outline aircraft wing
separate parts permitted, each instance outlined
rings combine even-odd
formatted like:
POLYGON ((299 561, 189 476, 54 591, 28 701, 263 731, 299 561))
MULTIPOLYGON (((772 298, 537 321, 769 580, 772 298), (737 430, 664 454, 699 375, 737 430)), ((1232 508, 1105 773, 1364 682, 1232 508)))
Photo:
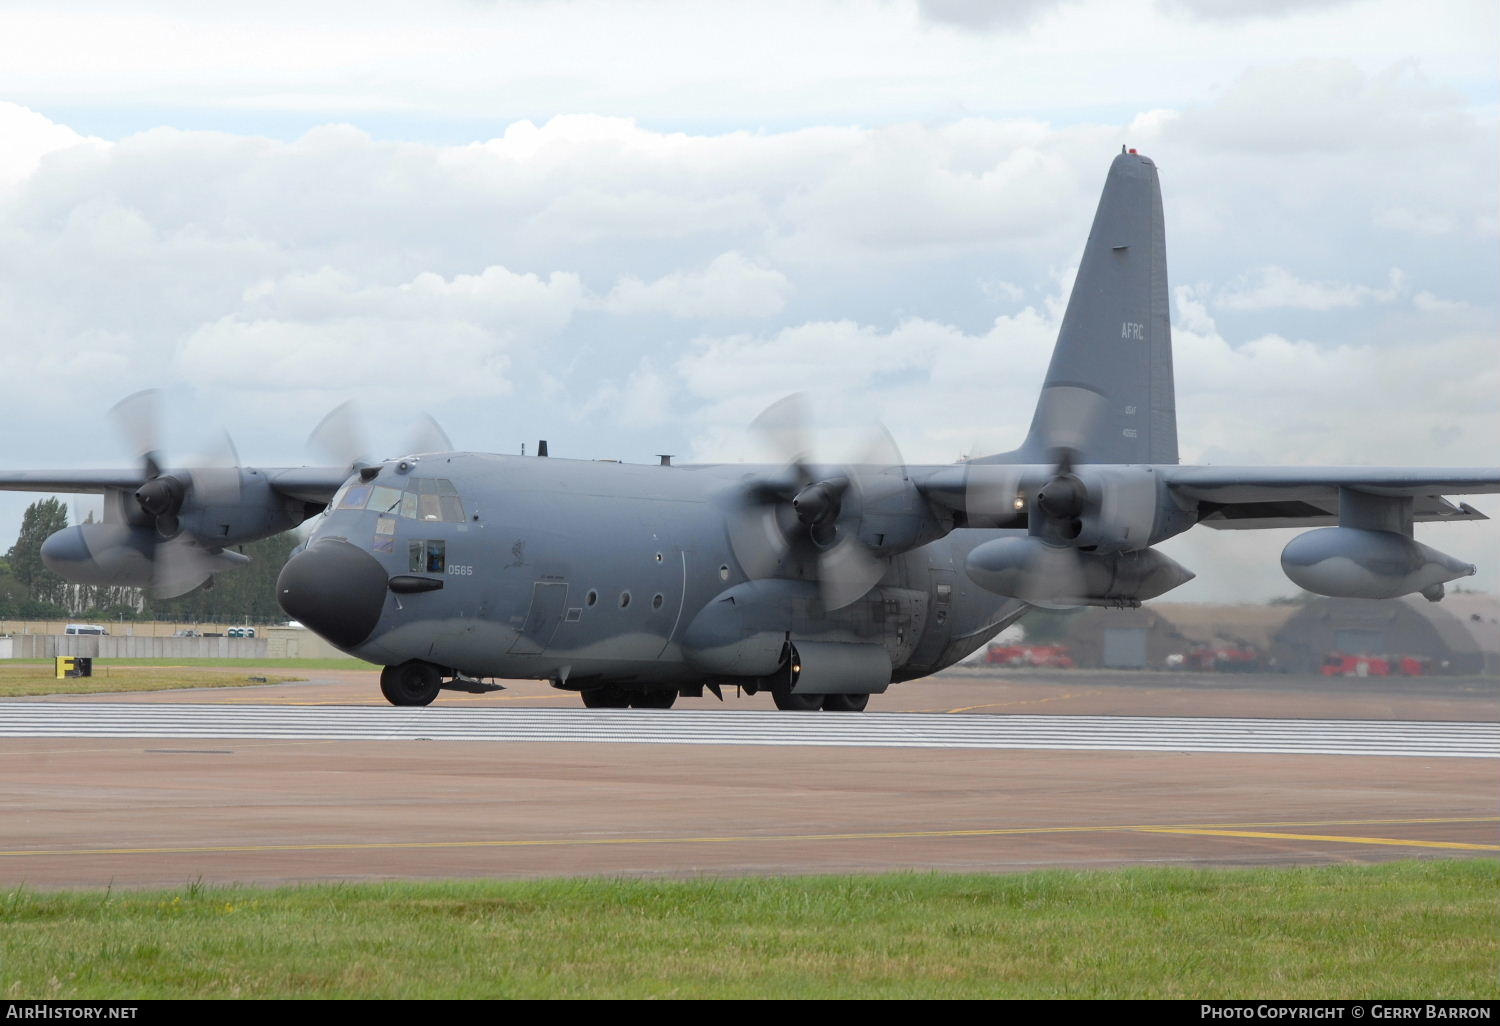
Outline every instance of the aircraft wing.
POLYGON ((146 481, 141 468, 104 470, 52 470, 0 471, 0 490, 55 493, 100 493, 108 489, 137 489, 146 481))
MULTIPOLYGON (((100 493, 113 489, 134 490, 142 486, 146 479, 142 468, 99 470, 52 470, 0 471, 0 490, 48 493, 100 493)), ((350 474, 348 466, 335 467, 259 468, 257 472, 264 475, 273 488, 282 494, 308 502, 328 503, 350 474)))
POLYGON ((1338 524, 1339 490, 1346 488, 1377 495, 1413 497, 1413 521, 1422 522, 1489 519, 1467 503, 1452 503, 1447 494, 1500 494, 1500 468, 1327 467, 1231 467, 1171 466, 1159 468, 1162 478, 1176 495, 1198 500, 1201 525, 1222 530, 1332 526, 1338 524))

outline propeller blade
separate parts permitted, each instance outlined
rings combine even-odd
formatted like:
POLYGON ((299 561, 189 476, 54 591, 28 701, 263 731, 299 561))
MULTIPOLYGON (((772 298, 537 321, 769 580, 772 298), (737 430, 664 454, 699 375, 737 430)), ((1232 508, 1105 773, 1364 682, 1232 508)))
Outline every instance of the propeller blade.
POLYGON ((906 472, 903 458, 899 448, 889 430, 883 423, 876 421, 871 426, 864 439, 855 465, 859 467, 884 468, 897 467, 904 478, 906 472))
POLYGON ((902 455, 896 442, 884 424, 877 422, 872 425, 863 442, 857 461, 848 468, 850 481, 859 499, 861 509, 867 509, 890 495, 908 488, 908 476, 902 455))
POLYGON ((199 501, 206 505, 221 506, 237 505, 241 498, 242 484, 237 450, 229 434, 225 430, 212 448, 203 456, 202 465, 191 470, 193 489, 199 501))
MULTIPOLYGON (((162 392, 157 389, 146 389, 129 395, 114 405, 107 414, 130 445, 134 455, 154 463, 160 463, 155 458, 160 446, 160 435, 162 392)), ((148 477, 155 477, 161 471, 158 465, 148 471, 148 477)))
POLYGON ((1025 511, 1030 498, 1024 493, 1021 473, 1016 467, 1004 465, 969 464, 967 468, 965 488, 965 510, 972 516, 978 515, 992 517, 1004 521, 1025 511))
POLYGON ((406 452, 412 454, 444 452, 454 452, 453 445, 445 431, 431 415, 423 412, 408 436, 406 452))
POLYGON ((189 538, 179 536, 156 545, 152 555, 153 575, 150 591, 155 599, 168 599, 178 597, 191 591, 212 577, 214 562, 211 556, 189 538))
POLYGON ((1108 401, 1104 395, 1091 389, 1076 386, 1054 385, 1044 389, 1039 399, 1036 415, 1036 436, 1049 451, 1064 450, 1072 454, 1080 453, 1096 425, 1107 409, 1108 401))
POLYGON ((829 611, 840 609, 860 599, 872 589, 885 574, 887 562, 875 556, 860 542, 852 536, 845 536, 819 555, 819 580, 824 608, 829 611))
POLYGON ((352 466, 367 459, 369 454, 369 444, 356 404, 351 400, 336 407, 325 416, 309 435, 307 442, 309 448, 336 464, 352 466))
POLYGON ((1026 569, 1017 597, 1030 604, 1050 608, 1069 608, 1077 604, 1089 591, 1077 549, 1071 546, 1057 546, 1035 541, 1031 560, 1026 569))
POLYGON ((743 506, 729 514, 726 521, 731 548, 741 568, 748 578, 755 580, 772 575, 791 546, 779 522, 778 506, 770 503, 758 503, 742 497, 743 506))
POLYGON ((767 444, 776 457, 787 463, 800 466, 805 463, 809 447, 807 436, 808 412, 808 400, 805 393, 797 392, 788 395, 767 407, 750 425, 750 430, 767 444))

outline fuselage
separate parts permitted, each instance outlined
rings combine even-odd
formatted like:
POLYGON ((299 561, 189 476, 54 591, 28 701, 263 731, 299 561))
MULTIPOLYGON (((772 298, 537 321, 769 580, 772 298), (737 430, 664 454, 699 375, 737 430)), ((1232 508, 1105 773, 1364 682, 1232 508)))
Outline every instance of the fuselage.
POLYGON ((771 580, 751 581, 736 559, 726 524, 745 482, 778 469, 745 465, 656 466, 453 452, 389 462, 351 478, 318 520, 306 548, 287 567, 314 553, 340 553, 341 564, 317 571, 349 582, 288 608, 297 618, 355 656, 389 666, 420 660, 468 677, 538 678, 577 688, 600 682, 655 686, 685 686, 757 677, 753 645, 801 641, 883 648, 889 659, 889 680, 870 681, 869 690, 934 672, 970 654, 1028 607, 973 586, 962 570, 969 549, 998 532, 962 530, 892 558, 880 583, 852 605, 827 613, 819 602, 815 566, 790 552, 771 580), (353 624, 334 607, 341 596, 364 610, 353 624), (728 650, 743 643, 749 656, 728 650))

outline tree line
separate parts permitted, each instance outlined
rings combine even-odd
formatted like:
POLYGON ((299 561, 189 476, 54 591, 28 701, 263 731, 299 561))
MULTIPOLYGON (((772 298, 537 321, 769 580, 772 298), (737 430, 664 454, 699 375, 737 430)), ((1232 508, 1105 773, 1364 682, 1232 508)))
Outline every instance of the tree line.
POLYGON ((276 602, 275 582, 297 541, 290 533, 235 548, 253 560, 248 566, 215 575, 211 582, 183 596, 168 600, 151 598, 147 589, 73 584, 46 569, 39 552, 46 537, 69 526, 67 504, 55 497, 32 503, 25 512, 18 538, 0 562, 0 619, 70 619, 88 622, 131 620, 166 620, 182 622, 263 623, 282 621, 287 617, 276 602))

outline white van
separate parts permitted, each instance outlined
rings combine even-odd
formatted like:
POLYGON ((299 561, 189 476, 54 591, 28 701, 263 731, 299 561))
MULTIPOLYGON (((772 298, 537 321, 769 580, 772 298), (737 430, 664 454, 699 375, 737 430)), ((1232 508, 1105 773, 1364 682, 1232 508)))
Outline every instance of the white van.
POLYGON ((84 635, 107 636, 109 631, 103 626, 88 624, 68 624, 65 629, 65 635, 84 635))

